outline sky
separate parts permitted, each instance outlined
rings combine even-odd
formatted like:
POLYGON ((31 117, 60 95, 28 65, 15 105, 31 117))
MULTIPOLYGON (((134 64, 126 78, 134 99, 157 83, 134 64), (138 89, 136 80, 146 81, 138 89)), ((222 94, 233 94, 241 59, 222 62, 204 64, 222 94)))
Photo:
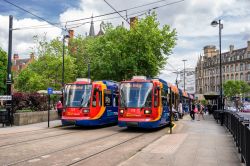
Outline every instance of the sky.
MULTIPOLYGON (((186 67, 195 67, 198 58, 203 52, 203 47, 207 45, 215 45, 218 49, 218 27, 213 27, 209 24, 214 20, 222 20, 223 27, 222 34, 222 51, 229 51, 229 45, 234 45, 234 49, 247 47, 247 41, 250 40, 250 0, 186 0, 170 5, 165 4, 176 2, 181 0, 163 0, 157 3, 127 11, 128 17, 140 11, 146 11, 155 7, 164 6, 160 8, 151 10, 156 12, 158 16, 158 20, 161 25, 167 24, 176 29, 178 38, 176 45, 168 59, 165 69, 161 71, 160 77, 170 82, 174 82, 176 77, 175 71, 182 70, 184 65, 182 60, 186 58, 186 67)), ((58 37, 62 37, 63 33, 61 29, 49 25, 44 21, 7 3, 3 0, 0 0, 0 46, 7 52, 8 44, 8 37, 9 15, 13 15, 14 19, 14 28, 30 27, 31 26, 44 25, 43 28, 27 29, 17 30, 13 31, 13 53, 18 53, 21 58, 27 58, 34 49, 36 45, 33 38, 35 36, 43 37, 45 34, 48 41, 58 37)), ((17 0, 7 0, 53 23, 59 23, 64 27, 66 21, 94 16, 107 13, 114 12, 103 0, 52 0, 48 1, 40 0, 27 0, 23 1, 17 0)), ((106 0, 117 10, 121 10, 150 3, 156 2, 161 0, 106 0)), ((99 32, 100 20, 105 19, 104 22, 109 22, 115 25, 121 24, 124 20, 118 14, 110 16, 95 18, 95 33, 99 32)), ((76 34, 84 35, 89 32, 90 24, 87 22, 91 21, 89 19, 78 22, 78 25, 70 25, 71 23, 67 23, 67 28, 78 26, 80 27, 74 28, 76 34)), ((120 13, 125 16, 126 12, 120 13)), ((138 18, 145 17, 143 15, 138 18)))

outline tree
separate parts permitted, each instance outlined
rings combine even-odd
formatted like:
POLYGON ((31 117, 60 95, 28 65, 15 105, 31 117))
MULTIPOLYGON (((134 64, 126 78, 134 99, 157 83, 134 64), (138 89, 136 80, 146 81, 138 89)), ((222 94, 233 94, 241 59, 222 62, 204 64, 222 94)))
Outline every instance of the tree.
POLYGON ((78 52, 78 56, 81 54, 83 59, 80 61, 85 63, 78 67, 78 71, 83 71, 80 75, 87 76, 86 72, 87 70, 87 63, 90 62, 91 70, 91 78, 96 80, 109 79, 120 81, 124 79, 130 78, 134 75, 144 75, 150 77, 156 76, 163 67, 167 59, 176 43, 176 31, 170 29, 169 25, 163 25, 162 29, 156 18, 156 14, 152 14, 143 19, 139 20, 135 27, 129 30, 121 26, 114 27, 108 23, 105 27, 105 34, 97 37, 88 37, 81 40, 77 39, 78 45, 74 46, 78 52))
MULTIPOLYGON (((48 87, 52 87, 56 90, 60 90, 62 81, 62 44, 58 38, 50 42, 44 41, 39 41, 39 47, 37 47, 38 59, 31 63, 28 67, 21 71, 17 78, 16 77, 16 82, 15 86, 19 91, 28 92, 34 92, 43 89, 47 89, 48 87)), ((74 81, 75 79, 76 68, 75 63, 75 58, 65 54, 65 80, 64 78, 65 83, 74 81)), ((67 47, 65 51, 67 54, 67 47)))
POLYGON ((6 93, 6 82, 7 66, 7 54, 0 46, 0 95, 2 95, 6 93))
POLYGON ((223 85, 223 87, 225 96, 230 98, 233 97, 239 97, 241 95, 248 94, 246 93, 250 92, 250 86, 245 81, 237 80, 230 80, 226 81, 223 85))

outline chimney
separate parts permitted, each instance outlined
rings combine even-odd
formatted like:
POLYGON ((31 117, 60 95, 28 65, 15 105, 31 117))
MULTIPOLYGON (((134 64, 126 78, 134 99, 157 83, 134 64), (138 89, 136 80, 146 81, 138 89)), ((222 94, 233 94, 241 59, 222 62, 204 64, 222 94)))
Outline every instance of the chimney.
POLYGON ((229 47, 230 49, 230 53, 232 53, 234 49, 234 45, 230 45, 229 47))
POLYGON ((250 41, 247 41, 247 47, 250 48, 250 41))
POLYGON ((130 29, 135 27, 138 21, 138 17, 131 17, 130 20, 130 29))
POLYGON ((74 30, 69 30, 68 32, 70 39, 74 38, 74 30))
POLYGON ((14 60, 18 60, 19 59, 19 55, 18 54, 14 54, 13 58, 14 60))
POLYGON ((30 54, 30 60, 34 60, 35 56, 33 52, 30 54))

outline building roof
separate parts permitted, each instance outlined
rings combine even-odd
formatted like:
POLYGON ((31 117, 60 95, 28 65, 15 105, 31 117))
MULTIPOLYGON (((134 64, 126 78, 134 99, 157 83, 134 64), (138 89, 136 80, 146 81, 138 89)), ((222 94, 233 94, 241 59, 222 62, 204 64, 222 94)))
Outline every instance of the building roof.
POLYGON ((92 15, 92 17, 91 24, 89 34, 89 36, 95 36, 94 26, 93 17, 92 15))
POLYGON ((15 65, 20 65, 28 63, 30 60, 31 59, 16 59, 18 60, 13 60, 15 65))

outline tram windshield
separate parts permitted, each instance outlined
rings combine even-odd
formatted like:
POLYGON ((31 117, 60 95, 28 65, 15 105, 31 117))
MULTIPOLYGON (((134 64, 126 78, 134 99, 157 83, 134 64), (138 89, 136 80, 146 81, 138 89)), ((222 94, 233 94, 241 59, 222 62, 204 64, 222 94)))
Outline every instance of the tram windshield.
POLYGON ((89 107, 90 105, 91 92, 92 86, 91 84, 69 84, 71 85, 67 85, 65 89, 65 106, 72 107, 89 107))
POLYGON ((123 83, 121 84, 120 93, 120 101, 121 107, 139 108, 146 107, 151 107, 152 105, 152 94, 153 84, 148 82, 139 83, 135 82, 130 82, 128 83, 123 83))

